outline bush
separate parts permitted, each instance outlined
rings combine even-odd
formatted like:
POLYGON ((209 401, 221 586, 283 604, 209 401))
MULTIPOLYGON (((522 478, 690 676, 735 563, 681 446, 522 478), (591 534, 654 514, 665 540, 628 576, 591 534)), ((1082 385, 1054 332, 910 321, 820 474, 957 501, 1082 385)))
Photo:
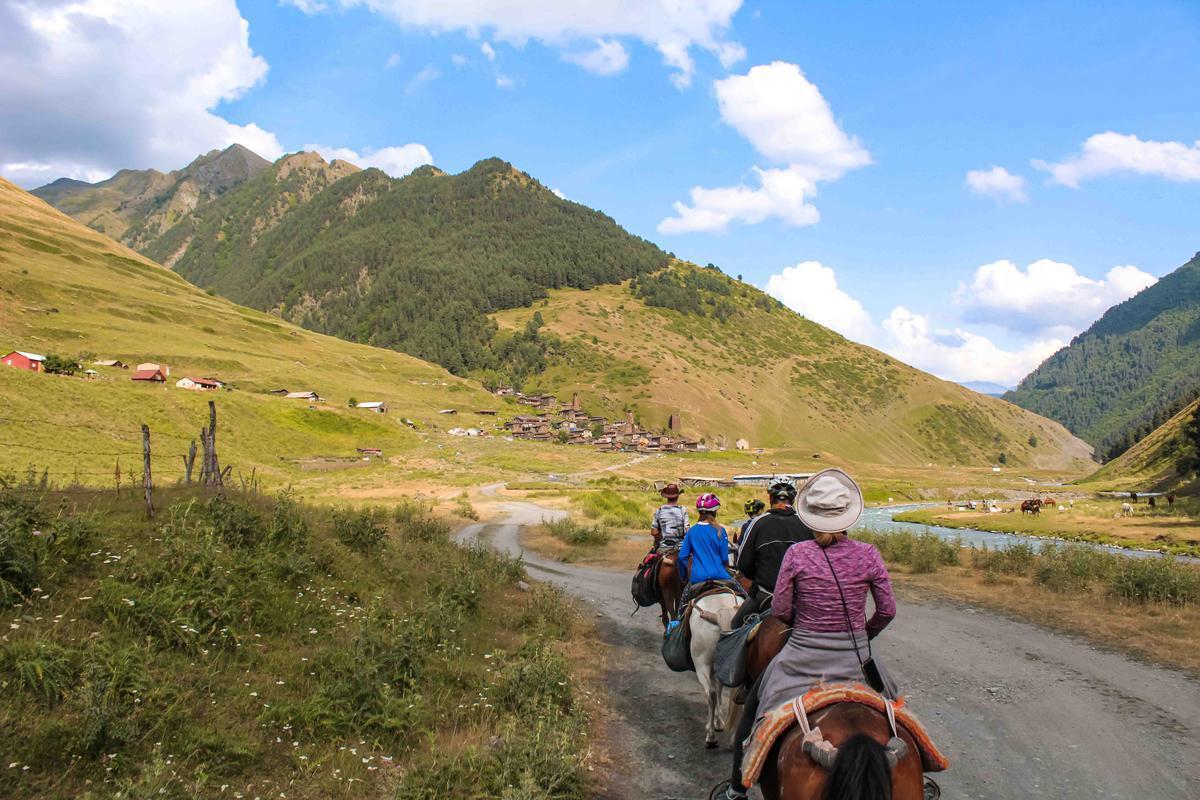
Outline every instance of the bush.
POLYGON ((1128 558, 1113 575, 1109 589, 1111 595, 1123 599, 1145 602, 1158 602, 1180 605, 1200 603, 1200 570, 1186 564, 1181 564, 1169 557, 1158 558, 1128 558))
POLYGON ((479 516, 470 501, 468 496, 465 492, 455 500, 457 514, 463 518, 475 521, 479 521, 479 516))
POLYGON ((1078 592, 1087 590, 1094 582, 1105 581, 1113 574, 1117 559, 1122 557, 1105 553, 1089 547, 1076 545, 1060 546, 1051 544, 1043 547, 1038 556, 1034 576, 1036 582, 1058 592, 1078 592))
POLYGON ((1036 553, 1030 544, 1020 543, 1003 548, 991 549, 985 546, 979 549, 972 548, 972 567, 990 573, 1023 576, 1028 576, 1032 570, 1036 561, 1036 553))
POLYGON ((96 549, 99 541, 99 525, 93 517, 85 515, 74 516, 62 516, 52 524, 49 545, 52 555, 66 564, 76 564, 96 549))
POLYGON ((339 541, 349 548, 363 554, 370 554, 380 549, 384 543, 388 533, 386 517, 382 509, 368 508, 360 510, 339 509, 332 512, 332 521, 334 532, 339 541))
POLYGON ((584 546, 604 545, 612 541, 613 537, 612 533, 598 525, 588 526, 582 525, 567 517, 557 519, 543 520, 542 524, 551 535, 569 545, 584 546))
POLYGON ((885 561, 891 564, 899 564, 912 567, 914 572, 923 573, 932 573, 937 571, 939 567, 957 565, 959 561, 960 545, 956 542, 949 542, 930 532, 925 531, 918 535, 905 531, 897 532, 883 532, 866 529, 853 531, 852 538, 874 545, 880 552, 885 561))
POLYGON ((53 705, 63 700, 74 685, 78 673, 79 653, 54 643, 41 640, 19 640, 6 643, 0 649, 0 672, 8 676, 12 684, 29 692, 45 705, 53 705))
POLYGON ((609 488, 604 488, 597 491, 592 491, 580 494, 575 500, 586 517, 598 520, 607 525, 619 527, 633 527, 642 524, 649 525, 649 516, 640 502, 609 488))
POLYGON ((41 561, 44 556, 47 541, 42 532, 47 522, 38 501, 21 490, 11 487, 6 480, 0 494, 0 607, 7 607, 19 602, 38 585, 41 561))
POLYGON ((503 668, 491 694, 492 701, 501 708, 522 715, 532 715, 551 708, 564 712, 570 711, 572 701, 569 669, 563 656, 546 645, 535 642, 525 647, 503 668))
POLYGON ((272 547, 303 549, 307 544, 311 536, 311 529, 301 508, 289 492, 277 496, 267 531, 267 539, 272 547))

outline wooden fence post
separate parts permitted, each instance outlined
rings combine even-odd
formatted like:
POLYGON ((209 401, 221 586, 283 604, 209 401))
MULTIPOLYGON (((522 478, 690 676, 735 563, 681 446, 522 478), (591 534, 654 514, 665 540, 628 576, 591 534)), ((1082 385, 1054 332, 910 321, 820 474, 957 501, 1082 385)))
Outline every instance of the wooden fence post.
POLYGON ((121 478, 121 471, 119 457, 116 460, 114 473, 115 485, 115 495, 119 498, 121 478))
POLYGON ((214 484, 218 487, 223 487, 223 480, 225 476, 220 467, 219 462, 216 443, 217 437, 216 433, 217 427, 215 401, 209 399, 209 426, 208 430, 209 438, 209 451, 211 458, 211 470, 210 474, 214 484))
POLYGON ((190 485, 192 481, 192 476, 196 453, 196 443, 194 439, 190 443, 188 454, 182 457, 184 461, 185 471, 185 485, 190 485))
POLYGON ((148 517, 153 518, 155 513, 152 498, 151 448, 150 443, 150 429, 144 422, 141 426, 143 441, 143 452, 144 462, 143 481, 148 517))

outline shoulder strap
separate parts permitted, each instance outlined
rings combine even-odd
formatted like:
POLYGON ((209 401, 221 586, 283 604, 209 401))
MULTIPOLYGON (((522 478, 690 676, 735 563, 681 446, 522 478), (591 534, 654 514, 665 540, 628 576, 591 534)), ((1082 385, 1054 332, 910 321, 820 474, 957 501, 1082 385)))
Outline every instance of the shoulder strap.
MULTIPOLYGON (((861 669, 863 664, 856 637, 852 623, 848 611, 848 607, 840 582, 829 557, 826 548, 822 547, 818 543, 818 547, 824 556, 836 585, 841 602, 845 620, 847 625, 847 633, 851 641, 861 669)), ((868 660, 872 658, 870 639, 867 638, 868 660)))

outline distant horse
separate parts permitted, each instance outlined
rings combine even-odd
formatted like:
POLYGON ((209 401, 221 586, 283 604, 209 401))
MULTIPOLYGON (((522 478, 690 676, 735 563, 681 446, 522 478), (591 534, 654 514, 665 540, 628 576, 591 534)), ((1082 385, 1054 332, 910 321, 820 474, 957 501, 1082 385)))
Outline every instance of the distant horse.
POLYGON ((1175 493, 1171 493, 1166 495, 1166 499, 1169 507, 1174 505, 1175 499, 1175 493))
POLYGON ((1147 501, 1150 508, 1156 508, 1156 499, 1154 496, 1150 496, 1147 501))
POLYGON ((1133 517, 1133 507, 1130 503, 1126 502, 1122 504, 1121 517, 1133 517))
POLYGON ((682 588, 677 565, 678 550, 668 550, 662 557, 657 574, 657 585, 660 602, 661 617, 664 630, 678 612, 679 601, 682 593, 682 588))
MULTIPOLYGON (((853 703, 839 703, 820 710, 810 717, 811 726, 820 728, 824 738, 839 749, 831 764, 815 761, 803 750, 803 732, 796 726, 778 740, 764 766, 759 783, 763 796, 767 800, 782 798, 822 798, 866 800, 920 800, 924 794, 921 756, 912 737, 901 728, 901 737, 908 751, 892 768, 885 747, 891 736, 887 718, 875 710, 853 703), (870 784, 872 774, 876 785, 872 791, 848 794, 843 787, 848 783, 870 784), (890 792, 885 782, 878 779, 890 776, 890 792)), ((764 620, 745 655, 749 681, 754 682, 787 642, 791 629, 772 615, 764 620)))
POLYGON ((1041 512, 1042 500, 1036 499, 1029 499, 1022 502, 1020 507, 1022 514, 1029 513, 1036 516, 1041 512))
POLYGON ((717 734, 725 729, 730 718, 732 691, 724 688, 714 673, 716 654, 716 647, 722 633, 730 630, 732 621, 741 603, 741 598, 731 591, 704 596, 696 601, 689 616, 690 636, 689 646, 696 674, 708 706, 705 743, 707 748, 717 748, 717 734))

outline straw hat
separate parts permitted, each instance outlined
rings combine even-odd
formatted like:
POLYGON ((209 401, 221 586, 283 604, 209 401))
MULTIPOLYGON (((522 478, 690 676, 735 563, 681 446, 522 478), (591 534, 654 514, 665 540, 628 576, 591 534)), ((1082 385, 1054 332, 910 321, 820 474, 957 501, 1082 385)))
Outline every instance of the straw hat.
POLYGON ((855 524, 861 516, 864 505, 861 490, 851 477, 840 469, 828 469, 814 475, 800 490, 795 505, 796 514, 812 531, 820 533, 837 533, 844 532, 855 524))

